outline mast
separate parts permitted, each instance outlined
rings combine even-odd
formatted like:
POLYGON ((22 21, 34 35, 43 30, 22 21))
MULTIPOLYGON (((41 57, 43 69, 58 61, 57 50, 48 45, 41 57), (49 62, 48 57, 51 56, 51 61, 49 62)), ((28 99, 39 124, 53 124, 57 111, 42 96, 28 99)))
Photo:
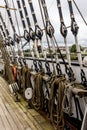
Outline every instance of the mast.
POLYGON ((71 0, 67 0, 68 2, 70 14, 71 22, 71 29, 73 36, 74 34, 75 42, 77 51, 78 61, 80 66, 81 74, 80 72, 81 76, 81 83, 85 86, 83 87, 87 87, 87 82, 84 70, 83 69, 82 59, 80 47, 78 43, 78 41, 77 36, 79 27, 78 26, 75 20, 74 13, 73 12, 72 1, 71 0))

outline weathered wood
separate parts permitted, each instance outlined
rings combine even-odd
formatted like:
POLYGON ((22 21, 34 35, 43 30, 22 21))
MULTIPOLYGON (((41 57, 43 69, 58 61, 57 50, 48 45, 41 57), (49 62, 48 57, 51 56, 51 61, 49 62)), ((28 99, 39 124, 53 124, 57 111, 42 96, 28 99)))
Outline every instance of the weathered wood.
POLYGON ((2 100, 0 100, 0 111, 2 119, 4 124, 4 128, 7 130, 9 130, 13 129, 18 130, 16 125, 13 120, 9 112, 8 112, 3 104, 2 100), (8 122, 8 121, 10 122, 10 126, 8 122), (1 108, 2 106, 2 110, 1 108), (7 119, 8 119, 8 120, 7 120, 7 119))
POLYGON ((4 126, 1 115, 0 116, 0 130, 5 130, 4 126))
MULTIPOLYGON (((3 111, 5 111, 5 117, 3 118, 6 118, 6 116, 9 123, 11 119, 14 123, 13 126, 16 125, 15 128, 16 126, 15 130, 54 130, 50 123, 45 120, 47 119, 45 119, 37 112, 33 109, 29 109, 29 111, 26 107, 26 105, 27 105, 23 98, 20 95, 20 100, 22 101, 17 103, 15 102, 14 101, 11 94, 10 93, 8 89, 8 86, 6 82, 0 77, 0 95, 1 101, 0 99, 1 104, 0 106, 4 107, 3 108, 3 111), (9 117, 8 115, 9 113, 9 117), (43 125, 44 124, 46 125, 43 125)), ((14 130, 12 126, 11 127, 11 123, 7 125, 10 125, 11 129, 12 130, 14 130)), ((4 125, 0 126, 3 127, 3 126, 4 125)))

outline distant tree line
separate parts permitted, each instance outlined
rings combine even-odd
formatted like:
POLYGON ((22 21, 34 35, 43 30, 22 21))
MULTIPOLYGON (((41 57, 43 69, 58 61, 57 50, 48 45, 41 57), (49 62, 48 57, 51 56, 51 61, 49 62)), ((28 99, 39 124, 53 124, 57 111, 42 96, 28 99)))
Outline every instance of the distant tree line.
MULTIPOLYGON (((76 53, 77 52, 76 45, 77 44, 73 44, 70 49, 71 54, 72 53, 76 53)), ((80 50, 83 51, 85 49, 81 46, 80 45, 80 50)))

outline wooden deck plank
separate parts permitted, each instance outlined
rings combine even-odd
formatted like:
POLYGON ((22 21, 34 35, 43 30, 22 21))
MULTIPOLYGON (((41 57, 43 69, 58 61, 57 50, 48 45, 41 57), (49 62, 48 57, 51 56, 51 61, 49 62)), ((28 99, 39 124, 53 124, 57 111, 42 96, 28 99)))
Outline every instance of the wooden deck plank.
POLYGON ((13 109, 14 110, 10 109, 10 108, 7 103, 7 106, 12 114, 11 114, 16 120, 16 124, 18 125, 19 129, 20 130, 20 129, 23 130, 29 129, 32 130, 28 127, 30 127, 28 123, 26 122, 24 118, 23 113, 19 113, 19 110, 11 105, 13 109), (14 112, 16 114, 13 114, 13 110, 14 112))
MULTIPOLYGON (((21 114, 21 117, 20 120, 22 121, 22 124, 24 124, 25 127, 25 130, 27 127, 31 127, 32 128, 32 130, 34 129, 37 130, 33 124, 30 119, 28 119, 28 117, 26 116, 26 113, 21 108, 18 104, 20 104, 20 103, 16 103, 14 102, 14 105, 13 106, 14 108, 13 109, 15 109, 14 112, 17 110, 17 114, 19 118, 20 115, 19 114, 21 114), (16 107, 16 108, 15 108, 16 107), (20 113, 19 112, 20 112, 20 113), (26 121, 26 122, 25 122, 26 121), (26 124, 25 124, 26 123, 26 124)), ((12 106, 12 104, 11 105, 12 106)))
MULTIPOLYGON (((14 130, 18 130, 18 129, 12 118, 10 114, 7 110, 3 104, 2 100, 0 100, 0 113, 3 120, 5 129, 8 130, 6 129, 11 130, 9 129, 13 130, 16 129, 14 130), (9 120, 10 124, 10 128, 8 122, 9 120), (8 119, 8 121, 7 120, 8 119)), ((1 96, 0 95, 0 97, 1 97, 1 96)))
MULTIPOLYGON (((21 112, 22 117, 20 118, 23 119, 27 122, 28 126, 26 129, 26 127, 23 129, 36 130, 37 130, 36 126, 34 126, 33 121, 32 123, 30 119, 28 119, 28 118, 24 112, 22 110, 20 106, 19 107, 20 101, 19 103, 15 103, 12 98, 13 97, 9 96, 10 94, 6 91, 4 87, 0 90, 4 93, 3 96, 5 99, 5 100, 9 100, 8 101, 11 105, 12 107, 12 103, 14 108, 14 109, 21 112), (29 128, 30 126, 31 128, 32 129, 29 128), (7 97, 9 98, 6 98, 7 97)), ((22 124, 24 122, 23 120, 22 124)), ((6 87, 6 89, 7 89, 7 88, 6 87)), ((18 112, 18 114, 19 114, 19 113, 18 112)))
POLYGON ((0 116, 0 130, 5 130, 5 129, 2 119, 1 114, 0 116))
MULTIPOLYGON (((33 125, 31 126, 33 129, 31 129, 29 128, 30 127, 30 121, 27 116, 25 115, 25 113, 20 109, 20 107, 19 107, 18 103, 15 103, 11 97, 8 96, 8 93, 5 92, 5 90, 2 91, 6 94, 2 96, 5 98, 6 101, 8 101, 13 109, 15 110, 14 113, 17 110, 17 114, 19 118, 19 111, 21 115, 21 118, 20 119, 21 120, 24 127, 24 130, 28 129, 33 130, 33 129, 37 130, 33 125), (6 98, 6 95, 8 98, 6 98), (14 102, 12 103, 12 101, 14 102), (13 106, 13 107, 12 107, 13 106), (26 124, 25 124, 26 123, 26 124)), ((3 88, 4 89, 4 88, 3 88)))
MULTIPOLYGON (((26 121, 28 121, 29 125, 31 126, 32 130, 43 130, 42 127, 38 124, 38 122, 36 122, 36 120, 32 116, 30 113, 28 113, 28 109, 26 108, 26 105, 27 105, 24 101, 23 99, 21 99, 21 102, 16 103, 14 102, 15 106, 17 106, 17 108, 22 110, 21 112, 22 112, 22 115, 24 115, 24 117, 26 119, 26 121), (25 115, 25 114, 27 114, 25 115), (26 116, 27 115, 27 117, 26 116), (27 118, 27 117, 29 117, 27 118)), ((7 88, 4 88, 4 87, 2 88, 5 93, 5 98, 7 94, 7 97, 9 97, 13 101, 12 98, 8 96, 10 95, 10 93, 7 88), (5 89, 7 89, 7 91, 5 89)), ((3 82, 3 81, 2 81, 3 82)), ((5 86, 5 85, 4 86, 5 86)), ((21 97, 20 97, 21 98, 21 97)))
POLYGON ((3 106, 5 110, 6 108, 9 114, 10 112, 10 115, 12 119, 16 125, 17 128, 13 129, 14 130, 54 130, 52 126, 51 127, 50 123, 47 123, 45 119, 37 112, 33 109, 29 109, 29 111, 26 107, 27 103, 25 102, 23 98, 22 99, 20 95, 21 102, 16 103, 15 101, 14 103, 14 101, 11 94, 10 93, 8 89, 8 86, 6 82, 0 77, 0 83, 2 86, 0 88, 1 97, 4 103, 3 106), (41 124, 45 124, 44 126, 41 124))
POLYGON ((1 99, 1 95, 0 97, 0 116, 1 116, 4 127, 6 130, 11 130, 12 128, 10 124, 9 123, 8 119, 7 118, 7 113, 6 115, 7 111, 5 109, 4 111, 2 104, 3 104, 1 99))
MULTIPOLYGON (((38 116, 37 112, 33 113, 29 111, 31 111, 31 109, 27 110, 26 108, 25 110, 25 102, 23 101, 21 102, 21 106, 23 110, 23 112, 24 110, 27 115, 36 126, 39 130, 54 130, 54 128, 52 126, 46 119, 44 120, 42 116, 39 114, 39 117, 42 117, 41 121, 39 120, 38 120, 37 116, 38 116), (45 126, 43 125, 41 124, 45 124, 45 126), (36 114, 35 115, 35 113, 36 113, 36 114), (42 128, 42 126, 43 126, 43 127, 42 128)), ((33 111, 35 111, 34 109, 33 111)), ((23 100, 23 99, 22 98, 22 100, 23 100)))
POLYGON ((15 113, 12 109, 8 103, 5 103, 5 106, 8 112, 12 118, 12 120, 13 120, 15 124, 18 129, 18 130, 22 129, 20 130, 23 130, 23 128, 22 124, 18 118, 15 113))
POLYGON ((22 130, 22 129, 26 129, 30 126, 28 124, 24 119, 22 115, 22 113, 20 113, 16 106, 11 102, 9 101, 11 100, 7 99, 3 96, 4 97, 3 101, 5 102, 6 101, 5 105, 7 109, 9 112, 9 114, 10 112, 13 119, 16 124, 17 127, 18 125, 18 128, 22 130), (11 106, 11 107, 10 108, 10 106, 11 106))

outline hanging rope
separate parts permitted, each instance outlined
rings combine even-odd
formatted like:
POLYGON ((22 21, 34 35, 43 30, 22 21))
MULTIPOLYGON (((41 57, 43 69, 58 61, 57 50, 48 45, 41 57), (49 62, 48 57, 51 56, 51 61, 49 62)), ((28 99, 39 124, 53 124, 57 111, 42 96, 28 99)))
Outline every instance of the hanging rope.
MULTIPOLYGON (((21 36, 21 34, 19 24, 16 12, 16 10, 14 10, 15 17, 18 29, 19 36, 21 36)), ((15 8, 15 5, 13 0, 12 0, 13 8, 15 8)), ((20 38, 21 44, 22 47, 22 40, 20 38)), ((19 49, 18 43, 17 46, 19 49)), ((22 51, 23 51, 23 50, 22 49, 22 51)))
POLYGON ((31 71, 33 70, 28 68, 27 72, 26 73, 26 78, 25 76, 26 80, 26 88, 30 88, 28 87, 32 88, 31 77, 31 71))
POLYGON ((28 68, 25 66, 24 65, 21 69, 21 87, 23 91, 23 96, 26 94, 24 94, 26 87, 26 73, 28 68))
POLYGON ((49 105, 50 111, 50 119, 52 123, 57 130, 64 130, 64 118, 62 108, 62 103, 64 95, 65 83, 65 77, 58 78, 56 77, 51 84, 50 99, 50 107, 49 105))
POLYGON ((8 7, 8 2, 5 0, 4 0, 6 5, 6 9, 8 16, 10 22, 13 30, 14 35, 14 39, 16 43, 17 41, 17 45, 19 57, 21 54, 23 57, 23 53, 24 52, 20 53, 22 51, 20 51, 18 43, 20 43, 20 37, 17 35, 15 27, 13 21, 11 13, 9 8, 8 7))
POLYGON ((21 67, 19 68, 18 66, 17 69, 17 83, 19 87, 19 93, 22 93, 21 83, 21 67))
MULTIPOLYGON (((47 8, 45 8, 47 10, 43 11, 45 12, 43 17, 43 15, 42 7, 41 6, 41 2, 43 6, 43 3, 46 7, 46 3, 45 5, 42 0, 40 3, 40 0, 38 0, 39 5, 42 19, 43 20, 43 24, 45 29, 45 33, 46 37, 49 50, 49 51, 51 58, 53 70, 53 74, 57 73, 55 72, 55 68, 53 58, 53 54, 52 56, 50 44, 47 34, 47 27, 45 25, 45 20, 50 18, 48 16, 47 8), (44 21, 44 17, 45 15, 45 19, 44 21)), ((54 30, 53 27, 52 29, 54 30)), ((44 6, 43 8, 44 10, 44 6)))
POLYGON ((9 31, 7 27, 1 13, 0 13, 0 18, 4 27, 4 30, 3 30, 3 28, 2 29, 3 32, 4 32, 5 42, 7 38, 8 38, 8 45, 10 47, 11 50, 11 52, 13 56, 13 61, 15 59, 15 49, 14 49, 14 42, 13 39, 11 38, 9 31), (6 37, 8 37, 6 38, 6 37), (5 31, 4 30, 5 30, 5 31), (6 33, 6 34, 5 34, 6 33))
POLYGON ((44 102, 44 98, 43 87, 43 74, 44 73, 40 72, 36 74, 34 78, 34 86, 32 98, 32 104, 36 110, 40 110, 43 109, 44 102))
POLYGON ((73 2, 77 9, 79 13, 85 24, 87 27, 87 22, 86 21, 79 8, 75 1, 76 0, 73 0, 73 2))
POLYGON ((67 43, 67 38, 66 40, 67 34, 67 29, 65 25, 63 17, 61 4, 60 0, 57 0, 57 5, 59 13, 60 21, 60 32, 64 39, 65 46, 66 50, 66 55, 69 66, 68 68, 66 64, 65 67, 65 72, 67 73, 68 77, 69 80, 72 81, 75 79, 74 76, 73 70, 72 70, 71 66, 71 62, 69 49, 67 43))
POLYGON ((72 114, 72 87, 69 83, 68 85, 66 85, 64 92, 64 97, 62 103, 62 108, 63 112, 67 113, 70 117, 72 114))
POLYGON ((81 83, 85 86, 83 87, 87 87, 87 81, 85 73, 83 69, 82 57, 80 47, 78 43, 77 34, 78 36, 78 30, 79 28, 75 20, 74 13, 73 12, 72 1, 71 0, 67 0, 68 2, 70 14, 71 22, 71 30, 73 35, 74 35, 76 46, 77 52, 78 60, 80 67, 81 74, 80 72, 81 78, 81 83))

